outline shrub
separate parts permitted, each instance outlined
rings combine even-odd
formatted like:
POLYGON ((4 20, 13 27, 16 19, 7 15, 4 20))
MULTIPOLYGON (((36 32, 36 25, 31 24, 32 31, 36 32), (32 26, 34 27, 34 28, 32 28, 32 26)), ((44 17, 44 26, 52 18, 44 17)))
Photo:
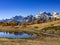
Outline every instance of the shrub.
POLYGON ((33 25, 35 23, 33 21, 29 23, 29 25, 33 25))
POLYGON ((9 22, 8 25, 11 26, 17 26, 19 24, 16 22, 9 22))
POLYGON ((41 30, 52 30, 52 29, 56 30, 60 30, 60 26, 48 26, 50 27, 46 27, 41 30))
POLYGON ((34 28, 39 28, 36 26, 34 26, 34 28))
POLYGON ((8 23, 7 22, 3 22, 2 25, 3 26, 8 26, 8 23))
POLYGON ((37 18, 35 21, 36 24, 39 24, 40 22, 39 18, 38 20, 37 18))

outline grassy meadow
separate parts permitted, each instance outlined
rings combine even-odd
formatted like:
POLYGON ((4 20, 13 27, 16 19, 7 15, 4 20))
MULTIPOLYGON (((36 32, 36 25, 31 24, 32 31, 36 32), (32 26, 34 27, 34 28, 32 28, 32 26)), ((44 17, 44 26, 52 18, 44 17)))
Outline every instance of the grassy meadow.
POLYGON ((35 38, 21 39, 14 39, 4 38, 0 38, 0 45, 60 45, 60 20, 56 21, 55 21, 43 23, 31 25, 28 26, 28 25, 24 27, 25 26, 18 26, 20 25, 15 26, 11 27, 13 26, 1 26, 0 24, 0 31, 5 32, 9 32, 13 33, 24 32, 33 33, 37 34, 37 37, 35 38), (52 35, 46 35, 49 34, 54 34, 51 36, 52 35), (55 34, 59 36, 52 36, 54 35, 55 35, 55 34), (41 33, 42 32, 44 33, 41 33), (46 34, 45 35, 45 33, 46 33, 46 34))

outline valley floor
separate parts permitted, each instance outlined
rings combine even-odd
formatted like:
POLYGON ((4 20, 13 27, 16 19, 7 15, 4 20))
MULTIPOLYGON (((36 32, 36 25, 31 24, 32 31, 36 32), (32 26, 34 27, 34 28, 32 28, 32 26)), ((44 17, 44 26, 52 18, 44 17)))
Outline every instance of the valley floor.
MULTIPOLYGON (((48 36, 44 37, 45 36, 37 36, 37 37, 33 39, 34 38, 24 39, 14 39, 4 38, 0 38, 0 45, 60 45, 60 36, 56 37, 51 36, 53 37, 48 36)), ((24 27, 22 26, 13 26, 15 27, 9 26, 0 26, 0 31, 5 32, 13 32, 11 33, 17 32, 21 32, 25 31, 31 33, 35 33, 39 35, 40 34, 36 31, 40 31, 42 28, 53 25, 56 26, 60 26, 60 19, 59 21, 47 22, 49 23, 36 24, 24 27)))

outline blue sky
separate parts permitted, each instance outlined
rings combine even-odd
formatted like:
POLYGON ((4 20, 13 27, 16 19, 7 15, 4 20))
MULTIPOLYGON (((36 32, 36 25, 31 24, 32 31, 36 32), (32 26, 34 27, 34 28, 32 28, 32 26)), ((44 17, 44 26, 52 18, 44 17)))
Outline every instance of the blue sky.
POLYGON ((60 0, 0 0, 0 19, 9 18, 10 18, 17 15, 28 16, 26 15, 33 14, 34 15, 39 13, 41 11, 53 12, 52 11, 60 12, 60 0))

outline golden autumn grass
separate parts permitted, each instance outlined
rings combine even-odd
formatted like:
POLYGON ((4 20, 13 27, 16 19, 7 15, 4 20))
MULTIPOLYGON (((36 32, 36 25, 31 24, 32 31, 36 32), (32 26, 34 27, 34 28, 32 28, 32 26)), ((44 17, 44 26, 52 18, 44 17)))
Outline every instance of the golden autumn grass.
POLYGON ((40 38, 32 39, 12 39, 4 38, 0 38, 0 45, 60 45, 60 38, 58 37, 59 38, 54 37, 50 38, 52 37, 44 37, 44 39, 38 39, 40 38))
POLYGON ((53 24, 55 26, 59 26, 60 24, 60 20, 56 21, 55 21, 43 23, 31 25, 28 25, 24 27, 25 26, 12 26, 14 27, 10 26, 0 26, 0 31, 11 32, 18 32, 25 31, 34 32, 34 30, 40 30, 45 27, 51 26, 53 24))
MULTIPOLYGON (((42 31, 40 30, 46 27, 53 26, 53 25, 56 26, 60 26, 60 20, 56 20, 58 21, 55 21, 43 23, 31 25, 28 25, 24 27, 25 26, 0 26, 0 31, 4 32, 8 32, 15 33, 22 32, 35 33, 39 35, 41 35, 37 32, 35 31, 42 31)), ((54 30, 54 29, 53 28, 53 30, 54 30)))
MULTIPOLYGON (((4 38, 0 38, 0 45, 60 45, 60 36, 56 37, 44 36, 38 36, 35 38, 23 39, 14 39, 4 38)), ((49 22, 38 24, 30 25, 25 27, 21 26, 12 26, 14 27, 10 26, 0 26, 0 31, 7 32, 13 32, 11 33, 16 32, 21 32, 26 31, 26 32, 39 34, 39 33, 35 31, 40 31, 42 29, 46 27, 53 26, 53 25, 56 26, 60 26, 60 20, 56 21, 49 22)))

